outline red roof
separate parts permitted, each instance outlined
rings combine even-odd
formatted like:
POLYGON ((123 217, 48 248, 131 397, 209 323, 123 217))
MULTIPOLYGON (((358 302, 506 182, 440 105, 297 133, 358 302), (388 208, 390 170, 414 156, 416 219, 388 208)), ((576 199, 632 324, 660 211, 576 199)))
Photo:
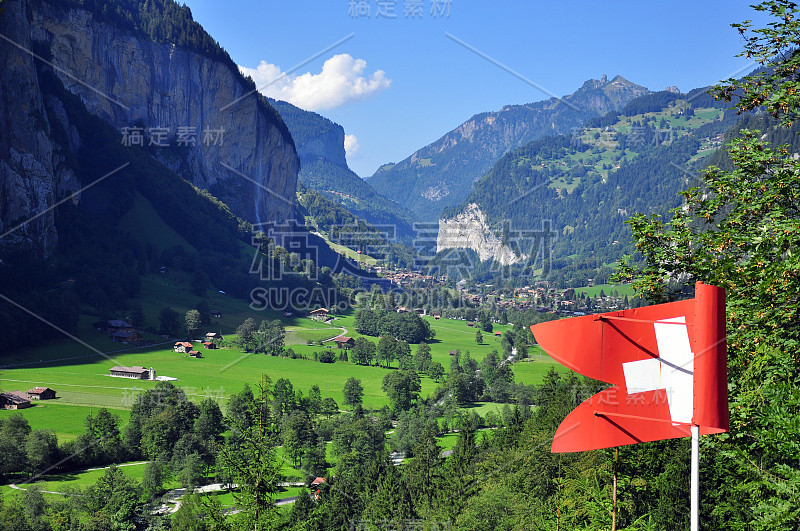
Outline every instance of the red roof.
POLYGON ((27 392, 30 394, 39 394, 44 392, 48 390, 50 388, 46 387, 35 387, 27 392))
POLYGON ((187 348, 191 348, 193 347, 192 343, 186 342, 177 342, 176 341, 175 346, 181 345, 187 348))
POLYGON ((318 477, 313 480, 311 484, 312 485, 319 485, 327 481, 326 480, 324 477, 318 477))
POLYGON ((354 338, 344 336, 341 336, 334 338, 334 341, 338 343, 345 343, 350 341, 354 338))

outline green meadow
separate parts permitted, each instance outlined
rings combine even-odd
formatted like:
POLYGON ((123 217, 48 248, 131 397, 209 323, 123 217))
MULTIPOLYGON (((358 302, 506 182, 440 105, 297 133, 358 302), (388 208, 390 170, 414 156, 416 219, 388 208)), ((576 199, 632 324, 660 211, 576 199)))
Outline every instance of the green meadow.
MULTIPOLYGON (((326 324, 297 316, 287 317, 276 311, 254 311, 243 301, 209 289, 209 307, 222 311, 223 317, 214 319, 202 332, 215 331, 229 337, 248 316, 258 321, 280 319, 286 328, 286 345, 307 359, 291 359, 244 353, 232 347, 210 350, 199 348, 204 357, 198 360, 172 350, 174 342, 146 332, 143 338, 157 341, 156 345, 136 348, 111 341, 106 334, 93 329, 92 324, 99 317, 82 315, 76 336, 80 340, 66 339, 30 349, 5 354, 0 375, 0 387, 3 391, 26 390, 36 386, 47 386, 56 390, 58 398, 17 412, 27 418, 33 429, 53 428, 61 442, 71 440, 84 431, 86 416, 100 407, 112 408, 124 425, 136 396, 155 386, 158 382, 109 377, 109 369, 116 365, 153 367, 158 375, 178 378, 172 383, 181 387, 190 399, 197 402, 210 397, 224 408, 227 398, 247 384, 257 385, 263 373, 273 381, 283 377, 290 380, 295 388, 307 393, 312 385, 319 386, 324 397, 331 397, 343 408, 343 385, 351 376, 360 379, 364 390, 364 408, 378 409, 390 403, 381 387, 384 376, 398 367, 396 361, 391 368, 357 365, 342 360, 328 365, 314 361, 314 354, 331 349, 340 354, 331 339, 341 334, 356 337, 353 312, 337 316, 326 324)), ((492 350, 502 352, 501 338, 484 331, 482 344, 475 343, 476 327, 468 327, 466 321, 425 317, 437 334, 430 343, 432 357, 448 370, 451 360, 450 351, 457 350, 479 361, 492 350)), ((146 317, 144 328, 157 326, 157 315, 161 308, 169 306, 182 314, 196 305, 199 299, 189 288, 190 278, 168 272, 143 278, 140 301, 146 317)), ((561 367, 534 347, 531 361, 515 363, 515 381, 531 384, 539 383, 550 367, 561 367)), ((439 384, 422 376, 422 396, 431 393, 439 384)), ((502 334, 510 329, 509 324, 493 328, 502 334)), ((15 412, 0 410, 0 420, 15 412)))
POLYGON ((605 295, 610 296, 612 292, 616 290, 619 297, 627 296, 632 297, 636 295, 631 284, 600 284, 596 286, 576 288, 576 293, 586 293, 587 295, 592 297, 599 296, 602 290, 605 294, 605 295))

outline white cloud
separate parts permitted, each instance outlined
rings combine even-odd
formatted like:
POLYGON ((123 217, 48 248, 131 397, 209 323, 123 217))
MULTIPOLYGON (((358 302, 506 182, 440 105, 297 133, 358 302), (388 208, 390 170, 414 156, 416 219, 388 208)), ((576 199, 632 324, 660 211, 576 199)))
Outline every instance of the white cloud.
POLYGON ((361 147, 356 136, 352 134, 346 134, 344 138, 344 145, 346 156, 348 160, 352 159, 356 155, 357 155, 361 147))
POLYGON ((262 60, 255 69, 239 66, 240 71, 254 80, 261 93, 269 97, 289 102, 303 109, 313 111, 335 108, 350 102, 365 99, 390 87, 391 81, 382 70, 377 70, 371 74, 365 74, 366 62, 362 59, 355 59, 348 54, 338 54, 325 61, 321 73, 315 74, 308 72, 300 75, 284 74, 279 67, 262 60))

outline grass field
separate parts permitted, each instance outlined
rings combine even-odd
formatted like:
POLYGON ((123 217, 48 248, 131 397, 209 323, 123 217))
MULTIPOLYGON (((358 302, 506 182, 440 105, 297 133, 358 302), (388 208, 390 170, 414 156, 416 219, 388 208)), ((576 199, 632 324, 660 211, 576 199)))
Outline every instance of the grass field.
MULTIPOLYGON (((106 335, 91 329, 91 318, 83 318, 80 340, 109 353, 107 357, 96 355, 80 343, 69 340, 6 357, 0 383, 3 390, 26 390, 35 386, 47 386, 56 390, 59 397, 56 401, 46 401, 26 410, 20 410, 34 429, 52 428, 62 442, 72 439, 85 430, 84 423, 89 412, 99 407, 113 408, 125 424, 129 415, 128 410, 138 394, 156 386, 157 382, 109 377, 109 369, 114 365, 154 367, 159 375, 179 378, 174 384, 181 387, 190 399, 198 402, 206 398, 214 399, 224 408, 227 398, 247 384, 256 385, 263 373, 273 380, 288 378, 295 388, 307 393, 312 385, 318 385, 324 397, 332 397, 341 407, 343 403, 342 388, 349 377, 360 378, 364 391, 364 408, 377 409, 389 404, 382 387, 383 376, 396 369, 397 363, 392 368, 359 366, 348 362, 325 364, 313 361, 314 353, 331 350, 339 353, 330 341, 323 346, 304 344, 338 336, 342 327, 350 337, 360 337, 354 329, 353 313, 339 316, 327 324, 303 318, 281 318, 287 328, 287 341, 295 351, 309 359, 290 359, 243 353, 235 349, 202 350, 203 359, 173 352, 171 340, 155 346, 131 349, 123 344, 111 342, 106 335)), ((467 326, 465 321, 424 317, 437 333, 430 343, 432 358, 448 369, 451 361, 450 350, 457 350, 479 361, 491 350, 502 351, 500 337, 485 332, 483 344, 475 344, 475 328, 467 326)), ((278 316, 250 310, 244 302, 215 293, 211 307, 219 307, 224 314, 215 330, 231 330, 246 318, 254 314, 259 318, 274 318, 278 316)), ((533 349, 533 361, 515 363, 515 381, 538 384, 549 368, 559 364, 533 349)), ((142 290, 157 292, 170 280, 163 275, 146 279, 142 290)), ((427 377, 422 377, 422 397, 430 393, 439 385, 427 377)), ((501 333, 509 330, 510 326, 494 326, 501 333)), ((185 302, 194 296, 187 290, 183 295, 185 302)), ((0 418, 10 415, 9 411, 0 411, 0 418)))
POLYGON ((576 288, 576 292, 580 293, 582 292, 592 297, 599 296, 601 289, 608 297, 615 289, 618 293, 619 297, 627 296, 632 297, 636 295, 631 284, 601 284, 596 286, 576 288))
MULTIPOLYGON (((36 404, 32 407, 16 411, 0 410, 0 419, 6 418, 13 414, 19 414, 25 417, 33 430, 48 429, 54 430, 60 443, 72 440, 85 431, 85 420, 92 413, 96 414, 99 407, 83 406, 61 403, 61 399, 43 401, 36 404)), ((112 413, 119 417, 121 426, 126 424, 130 415, 130 411, 126 409, 113 409, 112 413)))

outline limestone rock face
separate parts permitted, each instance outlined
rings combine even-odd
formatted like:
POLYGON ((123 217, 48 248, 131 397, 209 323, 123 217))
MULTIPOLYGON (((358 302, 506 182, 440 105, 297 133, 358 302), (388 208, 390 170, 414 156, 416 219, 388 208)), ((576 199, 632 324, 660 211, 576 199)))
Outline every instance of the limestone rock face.
POLYGON ((437 252, 453 248, 463 248, 475 250, 482 262, 493 259, 503 265, 509 265, 525 260, 527 256, 520 256, 493 233, 484 214, 476 203, 470 203, 463 211, 451 219, 439 219, 439 228, 437 240, 437 252))
MULTIPOLYGON (((36 50, 40 57, 46 53, 56 75, 69 91, 81 98, 87 109, 119 130, 121 143, 126 131, 141 129, 144 145, 194 185, 209 190, 229 205, 234 213, 253 223, 285 220, 293 215, 297 176, 300 163, 290 136, 266 101, 244 82, 240 74, 228 64, 170 44, 159 44, 95 20, 89 11, 63 8, 49 2, 6 1, 0 23, 1 32, 20 46, 0 42, 0 92, 2 96, 0 150, 0 227, 3 231, 47 208, 74 190, 77 179, 67 171, 59 171, 59 155, 51 140, 45 105, 50 105, 51 115, 67 118, 58 101, 46 102, 39 89, 34 55, 23 50, 36 50), (154 142, 170 147, 166 150, 150 144, 154 142)), ((45 255, 52 251, 57 238, 51 212, 13 233, 16 239, 26 239, 45 255)), ((77 149, 81 141, 67 122, 59 125, 68 132, 70 149, 77 149)))

